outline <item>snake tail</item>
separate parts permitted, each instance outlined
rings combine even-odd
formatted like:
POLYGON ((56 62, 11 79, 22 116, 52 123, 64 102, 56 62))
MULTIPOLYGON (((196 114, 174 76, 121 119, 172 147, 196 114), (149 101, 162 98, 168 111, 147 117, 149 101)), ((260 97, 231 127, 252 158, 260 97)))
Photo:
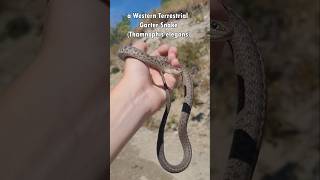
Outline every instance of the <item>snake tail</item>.
POLYGON ((180 68, 176 68, 170 65, 168 61, 167 57, 157 56, 150 56, 143 51, 131 46, 125 46, 119 50, 118 55, 120 59, 124 60, 129 57, 139 60, 149 66, 156 69, 160 72, 164 84, 164 88, 166 92, 166 108, 164 113, 162 119, 159 130, 157 142, 157 155, 160 165, 167 171, 171 173, 177 173, 181 172, 186 169, 189 165, 192 157, 192 150, 187 131, 187 125, 192 106, 193 94, 193 84, 192 79, 185 67, 180 68), (163 76, 164 73, 176 74, 177 75, 182 75, 183 84, 185 89, 185 95, 179 123, 178 130, 179 138, 184 152, 182 161, 178 165, 173 165, 168 162, 165 156, 164 149, 164 133, 168 115, 170 110, 171 104, 171 98, 170 93, 163 76))
MULTIPOLYGON (((173 165, 169 163, 165 156, 164 149, 164 132, 167 119, 170 110, 170 106, 171 102, 170 98, 167 98, 167 105, 164 113, 162 119, 159 130, 157 144, 157 156, 161 166, 167 171, 171 173, 179 173, 185 170, 189 165, 191 161, 192 155, 192 150, 191 145, 189 139, 187 135, 187 125, 192 106, 193 92, 193 86, 190 75, 185 69, 182 73, 183 82, 185 91, 185 100, 183 104, 179 124, 178 131, 180 142, 183 148, 184 155, 182 160, 178 165, 173 165)), ((167 93, 167 97, 171 97, 169 93, 167 93)))

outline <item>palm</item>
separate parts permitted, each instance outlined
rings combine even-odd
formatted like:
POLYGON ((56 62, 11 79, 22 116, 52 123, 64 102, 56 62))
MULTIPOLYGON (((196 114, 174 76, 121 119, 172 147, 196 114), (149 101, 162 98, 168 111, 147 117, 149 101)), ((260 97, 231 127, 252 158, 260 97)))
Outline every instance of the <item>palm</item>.
MULTIPOLYGON (((142 89, 146 89, 151 90, 151 94, 152 101, 154 101, 156 105, 154 106, 161 106, 165 99, 165 91, 164 91, 162 78, 159 71, 147 66, 139 60, 133 59, 127 60, 125 66, 125 74, 130 77, 131 80, 135 82, 136 85, 141 87, 142 89)), ((171 60, 170 63, 175 66, 178 65, 178 61, 176 57, 177 56, 175 48, 166 45, 162 45, 150 55, 155 56, 160 56, 158 55, 167 56, 171 60)), ((169 88, 169 89, 173 89, 175 84, 176 80, 174 76, 170 74, 164 74, 165 80, 169 88)), ((135 46, 140 49, 145 49, 146 45, 144 44, 135 44, 135 46)))

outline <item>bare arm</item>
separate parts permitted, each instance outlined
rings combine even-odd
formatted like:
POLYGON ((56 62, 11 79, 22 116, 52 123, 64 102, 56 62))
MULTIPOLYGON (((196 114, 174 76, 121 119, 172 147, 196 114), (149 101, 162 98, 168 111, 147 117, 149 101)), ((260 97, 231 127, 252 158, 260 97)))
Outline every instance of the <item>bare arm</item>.
MULTIPOLYGON (((161 107, 165 100, 165 92, 163 88, 160 87, 163 86, 161 77, 158 71, 147 67, 145 64, 138 60, 127 58, 125 65, 125 69, 123 77, 117 85, 112 90, 110 96, 110 157, 112 161, 137 130, 142 126, 143 122, 161 107)), ((170 47, 167 45, 162 45, 151 55, 157 55, 168 56, 172 65, 178 65, 177 50, 175 47, 170 47)), ((169 88, 173 88, 176 81, 175 77, 173 75, 165 74, 165 78, 169 88)), ((145 51, 147 45, 144 43, 136 43, 134 46, 145 51)))
MULTIPOLYGON (((122 79, 111 92, 110 101, 110 157, 112 161, 122 148, 142 124, 144 120, 158 109, 159 109, 165 98, 165 92, 160 88, 152 89, 150 84, 144 82, 151 82, 146 80, 141 84, 137 83, 142 78, 140 76, 150 78, 146 70, 144 74, 137 72, 142 72, 140 68, 133 71, 134 64, 142 64, 138 61, 127 61, 124 77, 122 79), (161 99, 154 99, 155 96, 161 99), (139 77, 133 77, 138 74, 139 77), (158 91, 158 93, 154 93, 158 91)), ((211 3, 213 11, 213 15, 215 18, 224 20, 225 16, 223 8, 219 2, 215 1, 211 3)), ((176 58, 176 50, 174 49, 169 50, 167 46, 163 50, 160 46, 160 50, 164 53, 169 53, 169 57, 176 59, 171 63, 178 64, 178 60, 176 58)), ((216 60, 220 57, 224 43, 214 43, 213 46, 216 60)), ((167 78, 171 78, 172 82, 169 86, 173 87, 175 80, 173 77, 167 76, 167 78)), ((161 84, 161 80, 159 76, 156 78, 156 84, 161 84)), ((145 49, 145 45, 138 44, 137 46, 141 49, 145 49)))

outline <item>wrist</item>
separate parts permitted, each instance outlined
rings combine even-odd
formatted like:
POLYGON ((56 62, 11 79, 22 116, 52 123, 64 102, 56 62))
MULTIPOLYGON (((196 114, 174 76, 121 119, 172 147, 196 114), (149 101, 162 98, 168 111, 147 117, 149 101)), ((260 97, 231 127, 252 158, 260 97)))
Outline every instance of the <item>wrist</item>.
POLYGON ((145 119, 150 115, 150 111, 148 105, 142 100, 146 99, 145 92, 140 90, 136 87, 130 87, 131 82, 126 82, 124 78, 111 90, 110 99, 110 154, 111 160, 119 153, 122 148, 125 144, 142 125, 145 119))
POLYGON ((134 79, 130 76, 128 76, 124 75, 120 83, 119 82, 120 89, 124 90, 130 97, 132 105, 145 107, 144 108, 144 110, 150 115, 154 113, 158 110, 159 110, 166 98, 166 94, 164 90, 162 88, 158 87, 151 83, 142 82, 134 79))
POLYGON ((125 78, 124 76, 112 91, 113 94, 118 94, 115 96, 121 96, 121 101, 125 103, 128 109, 130 106, 130 109, 135 109, 139 108, 139 112, 144 114, 142 115, 145 116, 152 112, 150 106, 149 102, 150 102, 150 94, 147 86, 143 85, 139 85, 139 82, 137 82, 129 78, 125 78))

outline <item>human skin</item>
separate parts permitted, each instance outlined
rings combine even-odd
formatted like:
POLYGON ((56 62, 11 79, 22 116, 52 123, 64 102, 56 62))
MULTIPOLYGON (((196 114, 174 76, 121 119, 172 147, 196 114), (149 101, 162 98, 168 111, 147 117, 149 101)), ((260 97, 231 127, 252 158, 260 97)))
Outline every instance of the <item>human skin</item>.
MULTIPOLYGON (((106 52, 108 35, 106 31, 108 22, 108 9, 99 1, 80 0, 76 2, 69 0, 51 0, 49 8, 49 12, 43 38, 43 43, 36 60, 8 89, 0 98, 0 140, 1 144, 0 153, 0 179, 31 179, 35 180, 46 179, 98 179, 106 176, 108 153, 106 136, 109 132, 107 128, 108 119, 107 114, 108 110, 109 96, 105 81, 108 70, 106 52)), ((138 60, 128 59, 125 64, 125 72, 123 78, 110 94, 110 103, 115 105, 110 107, 110 140, 111 146, 110 157, 113 159, 123 146, 143 123, 145 119, 158 110, 165 101, 165 95, 160 77, 157 71, 148 68, 138 60), (141 101, 145 98, 150 101, 141 101), (133 103, 128 107, 128 102, 133 103), (135 105, 139 109, 133 109, 135 105)), ((153 55, 169 53, 172 65, 179 65, 176 58, 177 53, 174 47, 160 47, 153 55)), ((176 80, 173 75, 165 75, 169 87, 173 88, 176 80)), ((136 45, 143 49, 145 45, 136 45)), ((223 12, 218 7, 217 12, 223 12)), ((215 50, 216 54, 221 50, 215 50)))
MULTIPOLYGON (((153 69, 148 69, 148 67, 138 60, 131 58, 126 59, 124 75, 118 84, 111 90, 110 99, 110 158, 112 162, 116 156, 139 128, 142 126, 143 122, 161 107, 165 100, 165 92, 163 88, 162 80, 159 73, 153 69)), ((176 48, 164 45, 151 55, 169 55, 169 59, 172 59, 171 63, 174 65, 178 65, 177 52, 176 48)), ((214 18, 221 20, 226 20, 226 15, 222 6, 217 0, 210 4, 214 18)), ((224 43, 220 42, 219 43, 213 42, 212 45, 214 52, 214 61, 218 60, 221 55, 224 43)), ((165 73, 165 78, 169 88, 173 88, 176 80, 174 76, 165 73)), ((139 43, 134 45, 140 49, 145 50, 147 45, 143 43, 139 43)))
MULTIPOLYGON (((117 85, 111 90, 110 99, 110 159, 112 161, 126 143, 141 126, 146 118, 150 116, 159 109, 164 102, 166 98, 165 92, 160 74, 157 70, 148 67, 140 61, 132 58, 127 58, 125 62, 125 69, 123 77, 117 85)), ((150 55, 156 56, 160 55, 163 56, 167 56, 171 64, 178 67, 179 63, 177 57, 177 49, 166 44, 163 44, 150 55)), ((170 90, 173 89, 177 78, 170 74, 164 74, 165 80, 170 90)), ((133 46, 142 50, 146 51, 147 46, 146 43, 140 42, 136 42, 133 46)))

